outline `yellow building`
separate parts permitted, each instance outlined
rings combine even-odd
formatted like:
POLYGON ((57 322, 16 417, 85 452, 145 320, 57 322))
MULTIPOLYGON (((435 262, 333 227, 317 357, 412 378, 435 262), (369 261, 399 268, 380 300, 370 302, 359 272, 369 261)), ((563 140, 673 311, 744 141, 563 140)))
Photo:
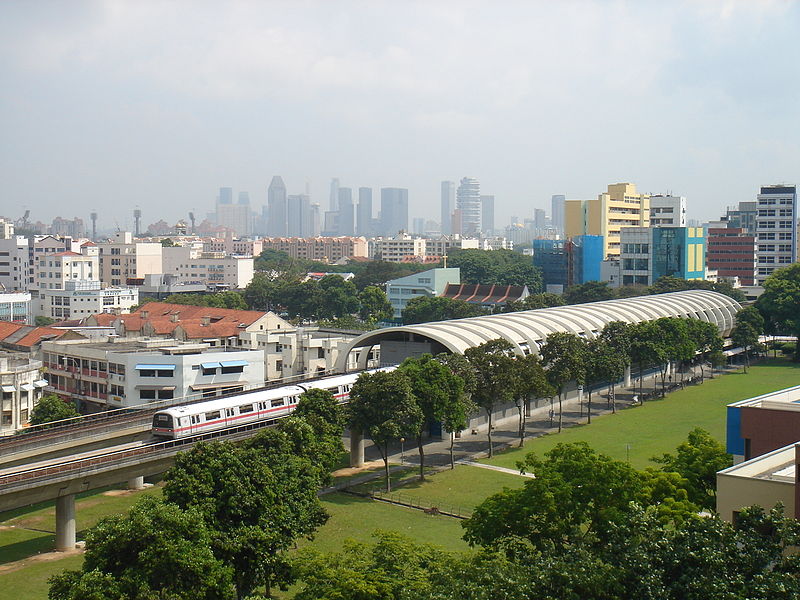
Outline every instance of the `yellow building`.
POLYGON ((608 185, 608 191, 599 195, 596 200, 566 200, 565 205, 565 235, 569 238, 581 235, 603 235, 604 257, 620 257, 620 229, 624 227, 642 226, 650 227, 650 195, 637 193, 635 183, 618 183, 608 185))

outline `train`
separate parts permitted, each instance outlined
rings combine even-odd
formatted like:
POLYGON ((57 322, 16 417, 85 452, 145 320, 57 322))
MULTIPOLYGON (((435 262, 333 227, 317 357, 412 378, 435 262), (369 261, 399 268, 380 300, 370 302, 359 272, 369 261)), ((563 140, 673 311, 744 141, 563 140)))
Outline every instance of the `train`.
MULTIPOLYGON (((272 389, 255 391, 197 403, 177 406, 158 411, 153 415, 152 433, 156 438, 177 439, 263 420, 279 418, 287 415, 293 411, 299 400, 300 395, 311 389, 324 389, 330 391, 339 402, 347 402, 353 384, 361 373, 348 374, 333 376, 272 389)), ((365 372, 390 371, 397 367, 385 367, 378 369, 373 369, 365 372)))

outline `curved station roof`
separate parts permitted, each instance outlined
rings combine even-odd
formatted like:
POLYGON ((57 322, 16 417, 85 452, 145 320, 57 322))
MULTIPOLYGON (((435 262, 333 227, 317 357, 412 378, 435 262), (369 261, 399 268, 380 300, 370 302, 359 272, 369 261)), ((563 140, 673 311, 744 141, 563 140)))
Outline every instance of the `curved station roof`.
POLYGON ((723 294, 706 290, 690 290, 676 292, 540 309, 386 328, 369 332, 352 340, 347 351, 340 353, 337 363, 338 371, 344 371, 347 357, 353 350, 362 349, 359 364, 365 362, 369 349, 384 342, 429 344, 436 351, 459 353, 493 339, 503 338, 511 342, 519 355, 537 351, 551 332, 571 332, 588 339, 594 338, 608 322, 617 321, 636 323, 665 317, 696 318, 716 324, 722 335, 728 335, 733 327, 736 313, 742 308, 738 302, 723 294))

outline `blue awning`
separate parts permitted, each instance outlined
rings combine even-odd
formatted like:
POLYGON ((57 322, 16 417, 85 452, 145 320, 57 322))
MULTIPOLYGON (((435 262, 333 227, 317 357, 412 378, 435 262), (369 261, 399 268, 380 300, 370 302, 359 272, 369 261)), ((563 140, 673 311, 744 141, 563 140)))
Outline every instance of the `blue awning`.
POLYGON ((155 364, 137 364, 135 368, 138 370, 170 370, 174 371, 177 367, 175 365, 155 364))
POLYGON ((237 360, 235 361, 221 361, 221 366, 224 367, 248 366, 250 362, 241 360, 237 360))
POLYGON ((219 362, 209 362, 205 363, 201 363, 201 367, 204 369, 213 369, 218 368, 221 366, 219 362))

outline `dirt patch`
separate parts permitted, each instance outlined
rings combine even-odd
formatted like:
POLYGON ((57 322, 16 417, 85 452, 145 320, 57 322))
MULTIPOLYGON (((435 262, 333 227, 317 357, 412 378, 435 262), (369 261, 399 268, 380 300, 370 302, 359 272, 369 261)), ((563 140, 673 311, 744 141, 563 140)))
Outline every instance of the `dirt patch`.
POLYGON ((73 555, 85 553, 83 548, 76 548, 76 549, 63 552, 48 552, 39 554, 17 561, 5 564, 0 566, 0 574, 12 572, 32 564, 43 562, 50 562, 62 559, 73 555))
POLYGON ((373 460, 375 461, 365 462, 362 467, 351 467, 339 469, 333 472, 333 477, 345 477, 354 475, 377 468, 384 466, 382 460, 373 460))

